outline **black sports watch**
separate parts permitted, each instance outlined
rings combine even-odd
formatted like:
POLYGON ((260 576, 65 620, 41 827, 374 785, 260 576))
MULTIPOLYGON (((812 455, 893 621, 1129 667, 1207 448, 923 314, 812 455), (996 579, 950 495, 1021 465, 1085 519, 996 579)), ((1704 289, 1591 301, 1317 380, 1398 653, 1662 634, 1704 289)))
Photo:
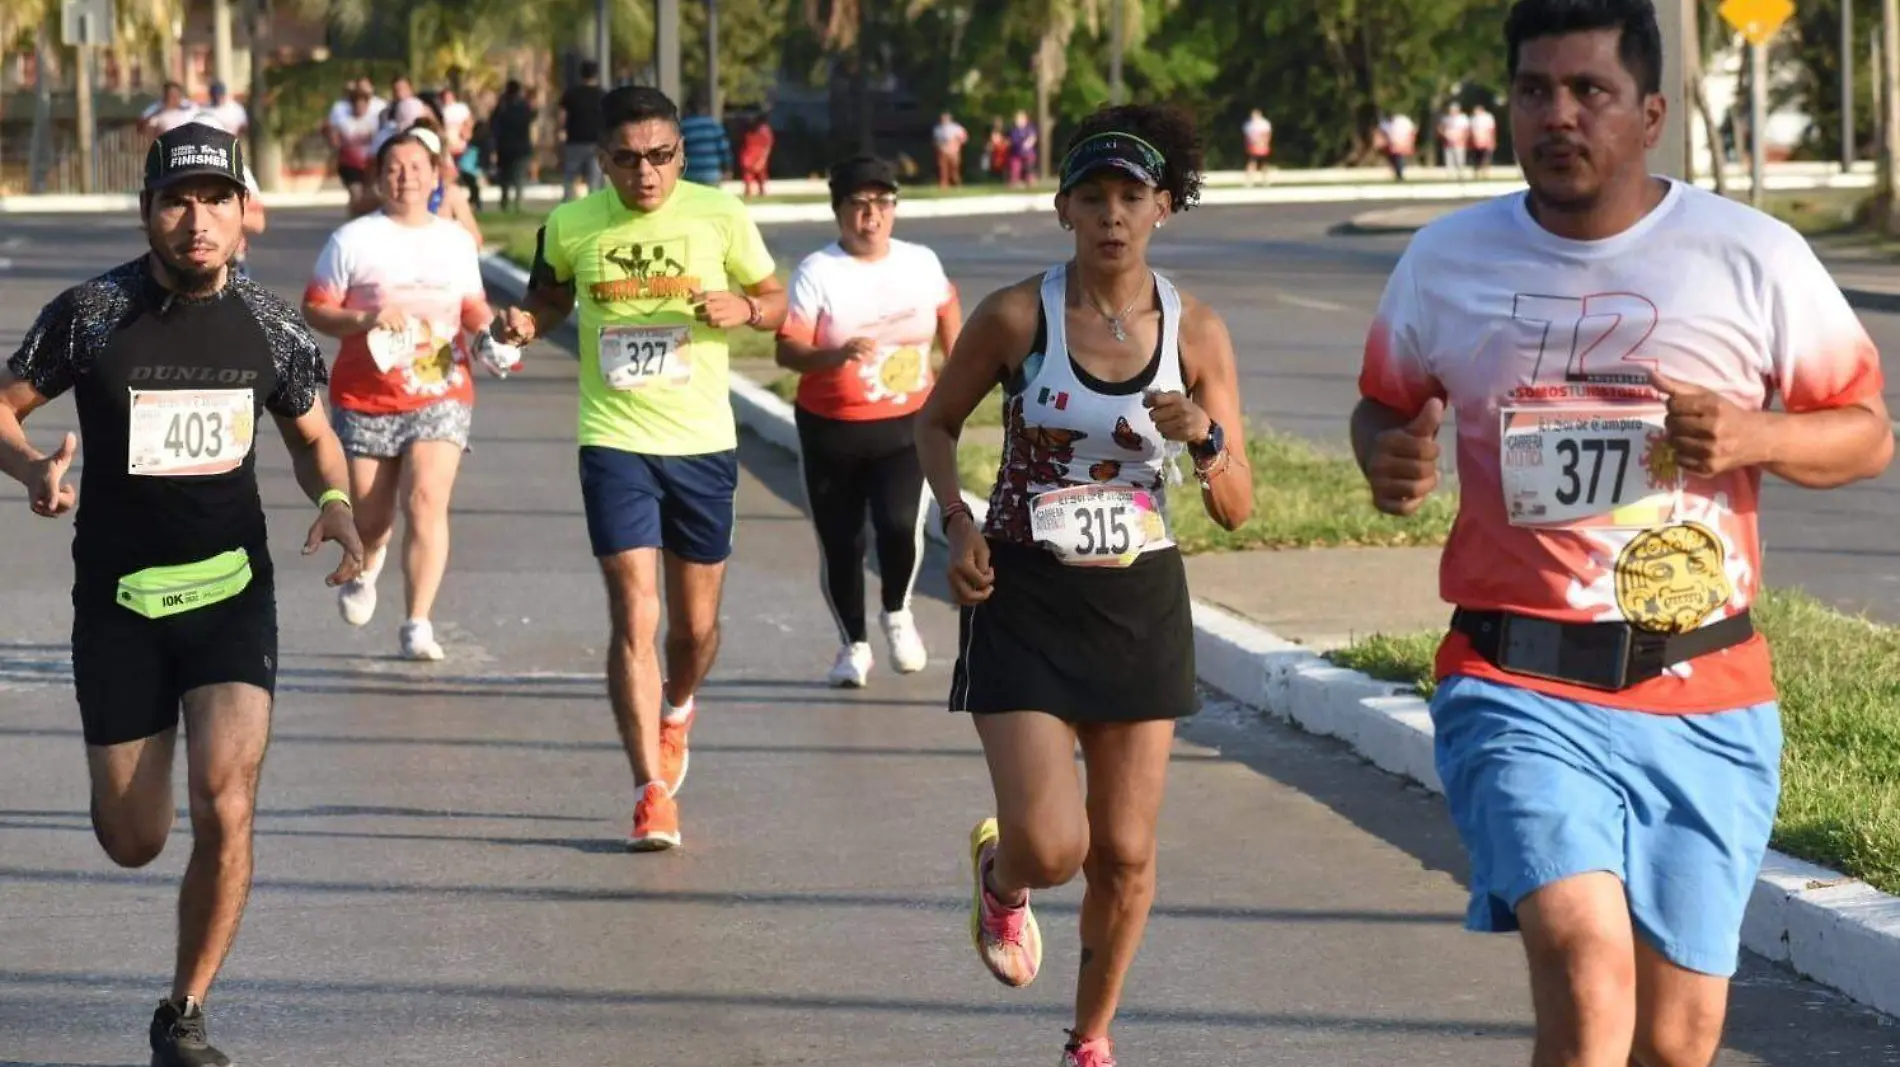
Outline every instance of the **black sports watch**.
POLYGON ((1210 419, 1208 434, 1204 441, 1198 444, 1190 444, 1187 449, 1198 459, 1205 461, 1216 457, 1225 449, 1224 434, 1221 426, 1210 419))

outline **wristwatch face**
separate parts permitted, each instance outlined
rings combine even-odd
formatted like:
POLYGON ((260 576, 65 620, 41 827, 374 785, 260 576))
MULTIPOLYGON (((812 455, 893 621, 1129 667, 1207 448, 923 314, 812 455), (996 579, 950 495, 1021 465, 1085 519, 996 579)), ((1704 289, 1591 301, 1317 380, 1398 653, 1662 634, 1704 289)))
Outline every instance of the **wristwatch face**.
POLYGON ((1211 456, 1219 453, 1224 447, 1224 432, 1219 424, 1210 421, 1209 433, 1207 439, 1195 448, 1196 452, 1211 456))

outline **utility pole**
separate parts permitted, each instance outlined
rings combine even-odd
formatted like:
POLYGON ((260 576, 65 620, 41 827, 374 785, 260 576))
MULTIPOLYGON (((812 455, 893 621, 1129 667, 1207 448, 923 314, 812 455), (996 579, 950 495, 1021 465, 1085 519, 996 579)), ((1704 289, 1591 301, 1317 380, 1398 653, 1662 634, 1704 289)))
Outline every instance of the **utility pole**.
POLYGON ((1900 153, 1896 152, 1900 145, 1900 99, 1900 0, 1882 0, 1882 33, 1880 69, 1882 147, 1880 161, 1879 199, 1882 229, 1889 234, 1900 232, 1900 153))
POLYGON ((92 44, 83 42, 76 46, 76 104, 81 166, 81 192, 89 194, 96 192, 95 149, 96 132, 93 101, 92 70, 92 44))
POLYGON ((707 65, 707 100, 710 114, 715 120, 723 122, 723 97, 720 84, 719 52, 720 38, 718 15, 718 0, 705 0, 707 65))
POLYGON ((681 59, 680 0, 656 0, 655 66, 661 91, 677 104, 681 104, 681 59))
POLYGON ((609 0, 596 0, 596 11, 594 57, 602 88, 608 89, 614 88, 615 82, 611 65, 611 24, 609 0))
POLYGON ((253 0, 245 8, 245 21, 251 56, 249 95, 247 105, 252 167, 261 189, 266 192, 276 192, 280 186, 282 175, 282 157, 277 140, 270 135, 271 121, 270 114, 266 40, 269 35, 268 0, 253 0))
POLYGON ((1122 105, 1125 101, 1125 89, 1123 77, 1123 59, 1125 27, 1124 0, 1113 0, 1111 19, 1110 101, 1114 105, 1122 105))
POLYGON ((1854 21, 1853 0, 1840 0, 1841 10, 1840 39, 1840 107, 1841 168, 1844 173, 1852 170, 1856 156, 1855 87, 1856 59, 1854 49, 1853 25, 1854 21))
POLYGON ((228 93, 234 76, 233 65, 232 17, 231 0, 212 0, 213 28, 213 75, 216 80, 224 84, 228 93))
POLYGON ((1656 8, 1663 41, 1663 67, 1661 83, 1666 103, 1665 119, 1659 140, 1649 153, 1649 166, 1652 173, 1679 179, 1688 177, 1690 148, 1689 125, 1690 97, 1685 63, 1686 49, 1699 48, 1699 43, 1687 37, 1685 30, 1692 0, 1658 0, 1656 8))
POLYGON ((1763 135, 1767 108, 1766 43, 1752 43, 1748 45, 1750 102, 1749 134, 1751 170, 1750 205, 1758 210, 1763 207, 1765 188, 1765 139, 1763 135))

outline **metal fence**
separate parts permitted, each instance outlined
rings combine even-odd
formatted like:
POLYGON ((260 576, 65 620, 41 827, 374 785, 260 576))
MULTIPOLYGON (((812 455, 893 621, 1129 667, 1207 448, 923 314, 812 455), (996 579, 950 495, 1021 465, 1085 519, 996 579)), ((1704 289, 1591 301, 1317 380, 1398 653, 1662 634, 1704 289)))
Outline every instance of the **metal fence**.
MULTIPOLYGON (((134 124, 100 129, 94 151, 95 191, 125 193, 140 190, 147 140, 134 124)), ((77 130, 57 124, 47 131, 50 151, 45 155, 43 193, 81 193, 84 188, 77 130)), ((0 146, 0 187, 16 193, 32 192, 32 139, 25 123, 9 127, 10 136, 0 146)))

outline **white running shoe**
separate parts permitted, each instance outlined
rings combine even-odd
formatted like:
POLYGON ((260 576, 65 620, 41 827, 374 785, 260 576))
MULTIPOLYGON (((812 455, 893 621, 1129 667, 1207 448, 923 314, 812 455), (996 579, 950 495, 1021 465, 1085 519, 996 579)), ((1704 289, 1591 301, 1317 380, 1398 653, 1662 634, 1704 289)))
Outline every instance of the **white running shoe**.
POLYGON ((896 613, 885 612, 880 615, 880 622, 889 644, 892 663, 899 674, 906 674, 921 671, 927 665, 928 655, 917 629, 911 612, 907 609, 896 613))
POLYGON ((861 688, 865 686, 873 663, 873 655, 869 644, 861 642, 842 646, 836 660, 827 677, 828 684, 835 688, 861 688))
POLYGON ((376 582, 384 561, 384 552, 378 552, 373 558, 367 561, 364 570, 355 578, 339 587, 338 604, 342 617, 350 626, 364 626, 372 619, 377 603, 376 582))
POLYGON ((413 660, 441 661, 444 657, 444 651, 434 636, 431 622, 427 620, 408 620, 402 624, 400 631, 400 641, 403 658, 413 660))

